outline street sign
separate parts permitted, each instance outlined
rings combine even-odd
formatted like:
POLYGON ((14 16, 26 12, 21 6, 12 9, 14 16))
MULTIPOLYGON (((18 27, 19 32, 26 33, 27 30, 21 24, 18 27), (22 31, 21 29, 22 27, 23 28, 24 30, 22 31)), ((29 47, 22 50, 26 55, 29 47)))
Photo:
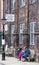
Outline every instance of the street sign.
POLYGON ((8 24, 5 24, 5 31, 8 31, 8 24))
POLYGON ((13 14, 6 14, 5 17, 6 18, 8 22, 14 22, 15 20, 15 15, 13 14))
POLYGON ((2 45, 5 45, 5 39, 2 39, 2 45))

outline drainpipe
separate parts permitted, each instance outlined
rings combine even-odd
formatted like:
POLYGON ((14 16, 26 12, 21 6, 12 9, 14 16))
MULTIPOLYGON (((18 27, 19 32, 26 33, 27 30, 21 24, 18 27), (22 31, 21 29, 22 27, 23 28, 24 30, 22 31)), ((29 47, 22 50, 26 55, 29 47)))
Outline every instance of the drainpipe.
POLYGON ((17 34, 18 32, 17 39, 17 47, 19 47, 19 24, 18 26, 19 18, 19 0, 17 0, 17 34))
POLYGON ((29 48, 30 39, 29 28, 29 0, 28 1, 28 7, 27 18, 27 34, 28 32, 27 39, 27 48, 29 48))

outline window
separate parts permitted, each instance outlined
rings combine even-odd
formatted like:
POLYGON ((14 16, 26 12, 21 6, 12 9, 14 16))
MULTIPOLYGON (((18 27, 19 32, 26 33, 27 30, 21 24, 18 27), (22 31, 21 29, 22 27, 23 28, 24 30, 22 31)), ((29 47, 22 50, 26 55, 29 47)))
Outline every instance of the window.
POLYGON ((11 25, 11 34, 13 34, 15 30, 15 25, 11 25))
POLYGON ((11 42, 13 45, 14 41, 14 37, 15 36, 11 35, 11 42))
MULTIPOLYGON (((23 33, 25 27, 25 23, 21 24, 19 26, 19 32, 22 33, 23 33)), ((24 36, 21 34, 19 34, 19 44, 23 44, 23 42, 24 36)))
POLYGON ((11 0, 11 10, 14 10, 16 6, 16 4, 15 0, 11 0))
POLYGON ((30 45, 34 45, 34 35, 32 34, 30 34, 30 45))
POLYGON ((13 34, 15 30, 15 25, 11 25, 11 42, 13 45, 15 37, 14 36, 13 34))
POLYGON ((20 24, 19 29, 20 33, 23 33, 25 26, 24 22, 23 24, 20 24))
POLYGON ((31 0, 31 3, 35 3, 37 1, 35 0, 31 0))
POLYGON ((30 45, 34 45, 34 38, 35 38, 34 34, 37 26, 36 22, 31 22, 30 25, 30 45))
POLYGON ((20 7, 21 7, 25 6, 25 0, 19 0, 20 7))
POLYGON ((19 34, 19 44, 23 44, 23 39, 24 39, 23 35, 19 34))
POLYGON ((36 27, 37 23, 36 25, 36 22, 31 22, 30 25, 30 33, 35 33, 36 27))

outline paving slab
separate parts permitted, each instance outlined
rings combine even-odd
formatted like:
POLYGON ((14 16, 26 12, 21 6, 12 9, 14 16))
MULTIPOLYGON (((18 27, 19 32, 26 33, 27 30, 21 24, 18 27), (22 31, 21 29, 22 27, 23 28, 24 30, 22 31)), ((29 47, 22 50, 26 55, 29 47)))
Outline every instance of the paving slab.
POLYGON ((13 57, 7 57, 6 55, 6 60, 4 62, 2 59, 2 55, 0 55, 0 65, 39 65, 39 63, 35 62, 23 62, 18 60, 17 58, 13 57))

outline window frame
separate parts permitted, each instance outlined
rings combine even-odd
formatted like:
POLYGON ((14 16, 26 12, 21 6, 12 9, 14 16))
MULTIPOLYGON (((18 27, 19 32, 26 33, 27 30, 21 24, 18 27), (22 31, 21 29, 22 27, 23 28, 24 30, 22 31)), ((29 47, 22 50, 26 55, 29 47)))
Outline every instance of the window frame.
POLYGON ((30 24, 30 45, 34 45, 35 41, 34 43, 35 35, 34 37, 35 29, 35 23, 37 26, 36 22, 31 22, 30 24), (31 23, 33 26, 31 27, 31 23), (31 28, 33 29, 32 31, 31 28), (33 36, 33 40, 32 38, 33 36), (31 36, 32 36, 32 37, 31 38, 31 36))

